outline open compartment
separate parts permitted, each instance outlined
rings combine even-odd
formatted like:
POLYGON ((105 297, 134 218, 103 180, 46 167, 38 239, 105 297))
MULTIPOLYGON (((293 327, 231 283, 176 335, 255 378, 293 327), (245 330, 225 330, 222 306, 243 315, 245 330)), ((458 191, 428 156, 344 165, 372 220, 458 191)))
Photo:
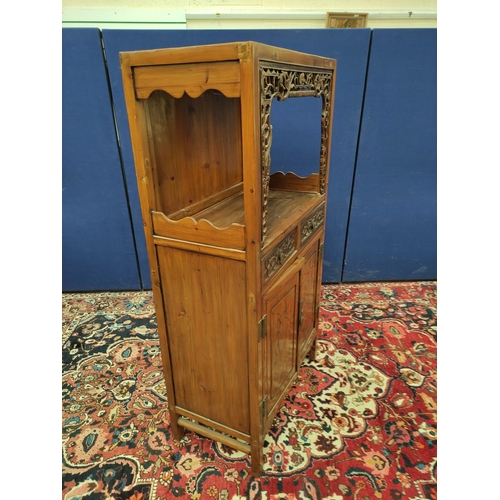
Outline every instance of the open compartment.
POLYGON ((142 101, 144 108, 147 125, 149 146, 152 153, 152 170, 157 211, 173 221, 179 221, 187 216, 196 220, 205 219, 212 223, 215 227, 224 228, 234 223, 243 224, 243 208, 239 211, 225 210, 228 200, 235 197, 242 197, 243 182, 242 171, 240 98, 234 97, 226 97, 221 91, 209 89, 197 97, 192 97, 185 93, 180 97, 175 97, 162 90, 154 90, 148 98, 142 101))

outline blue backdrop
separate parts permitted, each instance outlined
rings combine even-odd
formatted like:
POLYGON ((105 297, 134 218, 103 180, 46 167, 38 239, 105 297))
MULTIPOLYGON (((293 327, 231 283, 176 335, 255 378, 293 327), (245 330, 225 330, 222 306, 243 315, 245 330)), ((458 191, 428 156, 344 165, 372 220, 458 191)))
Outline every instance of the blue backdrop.
MULTIPOLYGON (((99 31, 95 29, 65 28, 63 36, 63 291, 86 290, 147 289, 151 287, 118 55, 122 51, 251 40, 334 58, 338 61, 323 275, 323 282, 424 279, 436 278, 436 157, 436 49, 436 30, 419 29, 219 30, 103 30, 104 62, 99 31)), ((272 170, 294 170, 301 176, 317 170, 319 151, 319 124, 320 100, 290 99, 281 103, 274 102, 272 118, 275 132, 272 152, 272 170), (298 149, 299 137, 306 139, 298 149)))
POLYGON ((91 28, 64 28, 62 35, 62 92, 62 211, 63 215, 62 226, 62 261, 63 291, 126 290, 141 289, 134 242, 122 172, 99 30, 91 28))
POLYGON ((373 33, 357 160, 343 281, 409 280, 436 279, 436 248, 437 244, 436 205, 436 29, 374 29, 373 33))

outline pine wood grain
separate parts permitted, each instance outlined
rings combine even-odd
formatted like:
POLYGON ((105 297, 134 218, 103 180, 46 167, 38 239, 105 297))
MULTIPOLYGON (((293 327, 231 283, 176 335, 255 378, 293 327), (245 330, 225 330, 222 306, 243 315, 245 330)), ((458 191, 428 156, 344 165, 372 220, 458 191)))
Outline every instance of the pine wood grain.
POLYGON ((227 97, 240 97, 240 73, 238 61, 225 62, 203 63, 139 67, 134 70, 135 88, 138 99, 147 99, 154 90, 162 90, 179 99, 185 93, 194 98, 200 97, 206 90, 218 90, 227 97))
POLYGON ((162 282, 168 283, 169 287, 163 291, 169 339, 173 378, 175 382, 176 405, 249 435, 248 365, 247 336, 245 324, 245 263, 223 258, 200 254, 167 247, 157 247, 162 282))
POLYGON ((260 477, 262 466, 264 434, 262 430, 262 423, 261 404, 264 399, 262 373, 263 368, 262 359, 262 345, 259 341, 259 322, 262 316, 260 298, 260 278, 255 271, 260 257, 261 210, 260 145, 260 125, 258 120, 260 103, 258 65, 258 61, 255 57, 255 48, 253 44, 240 44, 239 49, 241 76, 242 134, 243 170, 244 187, 243 196, 243 210, 247 215, 245 223, 246 253, 246 307, 247 313, 249 372, 250 431, 251 461, 253 476, 260 477))
POLYGON ((246 255, 244 251, 236 250, 232 248, 226 248, 203 244, 190 241, 181 240, 157 236, 154 236, 154 241, 155 245, 166 246, 199 253, 227 258, 240 261, 245 261, 245 257, 246 255))
POLYGON ((297 368, 298 370, 309 349, 311 335, 315 333, 316 321, 317 290, 318 258, 319 241, 317 240, 304 256, 304 264, 301 271, 300 286, 300 299, 299 303, 300 307, 299 312, 298 345, 297 368))
POLYGON ((242 183, 241 123, 239 99, 229 99, 217 92, 208 91, 196 100, 186 95, 177 99, 161 91, 155 91, 148 100, 144 102, 148 110, 149 124, 151 130, 152 154, 152 167, 155 171, 155 190, 157 201, 157 210, 169 214, 185 209, 234 186, 242 183))
POLYGON ((156 65, 179 64, 201 62, 216 62, 226 60, 239 60, 240 46, 246 43, 237 42, 235 43, 227 43, 198 46, 167 48, 163 48, 140 51, 133 51, 122 53, 128 58, 130 65, 136 67, 156 65))
POLYGON ((298 316, 299 278, 298 272, 293 272, 281 279, 272 291, 268 293, 264 301, 267 318, 266 351, 266 372, 264 379, 268 401, 268 414, 273 413, 283 397, 285 390, 293 380, 297 372, 296 358, 297 354, 297 326, 298 316))
POLYGON ((211 222, 204 219, 197 221, 189 216, 178 221, 173 221, 168 218, 162 213, 152 211, 153 230, 155 235, 167 237, 210 245, 241 250, 245 249, 244 230, 244 225, 232 224, 225 228, 217 228, 211 222))
POLYGON ((319 193, 319 174, 315 173, 311 174, 307 177, 301 177, 292 172, 285 173, 280 171, 272 174, 270 178, 270 189, 275 190, 297 191, 319 193))
POLYGON ((150 167, 151 152, 149 148, 146 123, 143 106, 135 100, 132 71, 129 57, 125 54, 120 54, 124 92, 130 128, 133 153, 144 229, 151 277, 153 297, 155 305, 157 320, 163 371, 167 393, 169 394, 168 403, 171 416, 171 426, 174 439, 179 440, 183 437, 184 431, 178 424, 175 409, 176 401, 170 361, 170 349, 163 306, 163 295, 159 277, 159 268, 153 238, 152 222, 149 211, 156 208, 155 192, 152 173, 150 167))
POLYGON ((243 188, 243 183, 242 182, 218 192, 200 201, 175 212, 172 214, 166 214, 171 220, 179 220, 187 216, 193 216, 198 213, 214 206, 220 202, 242 192, 243 188))

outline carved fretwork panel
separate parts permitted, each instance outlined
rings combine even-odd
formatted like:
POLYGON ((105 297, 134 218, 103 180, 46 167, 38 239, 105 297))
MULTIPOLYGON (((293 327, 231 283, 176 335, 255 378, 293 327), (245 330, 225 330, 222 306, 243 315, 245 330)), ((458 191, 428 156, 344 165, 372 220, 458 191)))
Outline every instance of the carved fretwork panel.
POLYGON ((311 235, 323 224, 325 217, 325 206, 324 204, 314 212, 301 223, 301 228, 300 237, 301 245, 308 240, 311 235))
POLYGON ((322 97, 321 134, 319 176, 319 186, 320 194, 325 194, 326 170, 328 158, 328 145, 330 140, 331 102, 331 87, 333 72, 296 68, 283 68, 265 63, 261 63, 260 70, 261 116, 261 156, 262 190, 262 242, 264 243, 267 230, 267 217, 271 159, 270 153, 272 142, 272 126, 270 120, 272 102, 275 97, 280 101, 292 97, 304 97, 309 96, 322 97))
POLYGON ((264 262, 264 281, 266 282, 286 263, 288 259, 293 253, 295 249, 295 232, 292 232, 267 256, 264 262))

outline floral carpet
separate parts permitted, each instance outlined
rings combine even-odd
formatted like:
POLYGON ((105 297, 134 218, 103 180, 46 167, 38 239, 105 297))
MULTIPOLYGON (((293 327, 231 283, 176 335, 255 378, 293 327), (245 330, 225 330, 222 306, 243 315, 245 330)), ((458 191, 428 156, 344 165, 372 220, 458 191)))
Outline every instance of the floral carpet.
POLYGON ((152 294, 148 292, 63 294, 62 419, 62 500, 126 499, 147 500, 182 498, 193 500, 285 499, 338 500, 402 499, 419 500, 437 498, 437 439, 436 282, 412 282, 344 285, 323 285, 322 292, 317 360, 306 359, 266 438, 264 471, 260 480, 252 477, 249 459, 246 455, 187 431, 184 440, 177 443, 171 438, 152 294))

